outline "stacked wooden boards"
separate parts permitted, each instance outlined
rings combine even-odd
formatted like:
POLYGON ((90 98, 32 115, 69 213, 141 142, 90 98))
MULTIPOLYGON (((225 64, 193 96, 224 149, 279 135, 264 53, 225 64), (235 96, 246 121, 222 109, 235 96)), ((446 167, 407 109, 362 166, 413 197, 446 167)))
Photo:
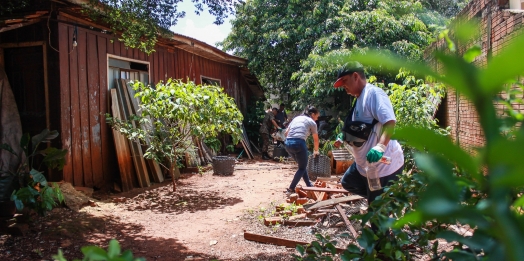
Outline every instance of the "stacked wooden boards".
MULTIPOLYGON (((122 185, 122 191, 127 191, 135 187, 147 187, 151 185, 151 180, 157 183, 165 181, 164 180, 159 164, 153 160, 145 159, 143 155, 146 148, 142 147, 138 142, 129 140, 117 131, 113 130, 114 139, 117 155, 121 181, 122 185)), ((129 120, 131 116, 139 114, 139 102, 134 96, 134 91, 124 79, 116 80, 115 89, 111 89, 111 106, 113 117, 122 120, 129 120)), ((136 126, 133 122, 133 127, 147 128, 145 126, 136 126)))

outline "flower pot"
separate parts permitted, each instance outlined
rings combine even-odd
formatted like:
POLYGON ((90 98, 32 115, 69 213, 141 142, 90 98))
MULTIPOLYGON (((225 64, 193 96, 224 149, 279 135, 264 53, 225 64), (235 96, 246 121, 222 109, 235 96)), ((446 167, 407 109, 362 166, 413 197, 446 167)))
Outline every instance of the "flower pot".
POLYGON ((213 157, 212 165, 213 167, 213 171, 215 175, 232 175, 234 171, 235 159, 234 157, 222 156, 215 156, 217 157, 213 157))
POLYGON ((307 170, 309 177, 310 181, 314 181, 319 177, 331 177, 331 173, 330 158, 327 156, 323 155, 319 155, 315 157, 314 155, 310 155, 308 159, 308 163, 307 170))

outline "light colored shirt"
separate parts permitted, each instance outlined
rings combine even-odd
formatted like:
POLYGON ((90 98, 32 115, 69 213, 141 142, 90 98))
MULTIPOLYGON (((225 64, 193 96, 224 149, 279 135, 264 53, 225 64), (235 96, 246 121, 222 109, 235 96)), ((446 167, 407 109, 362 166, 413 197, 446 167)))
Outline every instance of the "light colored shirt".
MULTIPOLYGON (((366 156, 370 149, 377 144, 382 134, 382 130, 383 124, 392 120, 396 121, 393 108, 388 96, 383 90, 373 85, 368 83, 363 90, 361 94, 357 99, 353 116, 353 121, 360 121, 368 123, 372 123, 373 119, 377 119, 378 121, 368 139, 361 147, 357 147, 349 146, 352 153, 355 159, 358 171, 365 176, 365 169, 367 162, 366 156)), ((390 140, 383 155, 391 157, 391 164, 375 163, 380 177, 388 176, 398 170, 404 163, 404 157, 402 149, 397 140, 390 140)))
POLYGON ((291 138, 298 138, 303 139, 305 140, 309 135, 314 134, 318 134, 316 122, 310 117, 302 115, 294 118, 288 127, 289 131, 286 138, 288 139, 291 138))

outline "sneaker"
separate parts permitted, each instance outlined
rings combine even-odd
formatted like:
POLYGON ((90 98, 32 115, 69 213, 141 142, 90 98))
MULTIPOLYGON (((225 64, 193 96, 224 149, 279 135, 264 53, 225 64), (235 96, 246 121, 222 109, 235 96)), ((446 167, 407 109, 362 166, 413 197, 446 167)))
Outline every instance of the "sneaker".
POLYGON ((293 189, 292 191, 290 188, 288 188, 283 192, 288 196, 292 194, 295 193, 293 189))

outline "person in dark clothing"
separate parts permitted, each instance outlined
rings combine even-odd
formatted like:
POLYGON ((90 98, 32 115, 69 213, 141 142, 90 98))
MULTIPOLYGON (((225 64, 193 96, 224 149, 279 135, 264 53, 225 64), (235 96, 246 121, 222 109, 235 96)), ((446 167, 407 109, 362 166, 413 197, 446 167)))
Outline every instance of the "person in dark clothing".
MULTIPOLYGON (((284 129, 286 128, 285 124, 286 125, 288 118, 285 109, 285 104, 283 103, 279 105, 281 106, 280 107, 275 117, 277 123, 280 128, 284 129)), ((279 146, 285 142, 277 140, 277 146, 279 146)))
POLYGON ((259 131, 261 135, 263 141, 262 152, 262 157, 264 160, 268 160, 272 158, 269 157, 268 150, 271 138, 270 134, 273 126, 280 131, 283 129, 279 127, 275 120, 275 115, 277 114, 278 110, 277 108, 273 108, 271 112, 266 113, 266 114, 263 121, 259 131))
POLYGON ((275 118, 277 121, 277 125, 278 123, 279 127, 284 129, 288 119, 285 109, 285 104, 282 103, 281 105, 280 103, 280 107, 276 115, 275 114, 275 118))

